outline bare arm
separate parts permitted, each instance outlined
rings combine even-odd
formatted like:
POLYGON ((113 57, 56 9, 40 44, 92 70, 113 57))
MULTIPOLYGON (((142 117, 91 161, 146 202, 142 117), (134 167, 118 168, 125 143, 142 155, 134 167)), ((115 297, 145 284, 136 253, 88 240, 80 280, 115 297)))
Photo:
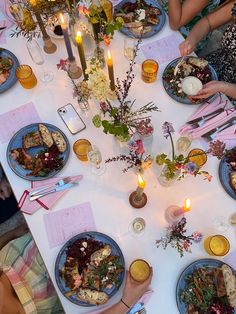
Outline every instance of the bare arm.
POLYGON ((204 37, 211 31, 231 21, 232 17, 231 15, 231 11, 234 2, 232 1, 216 11, 211 13, 207 16, 201 19, 193 28, 184 42, 181 43, 179 47, 181 55, 183 56, 188 54, 192 52, 196 46, 199 41, 204 37))
POLYGON ((190 0, 185 0, 182 4, 180 0, 169 0, 168 3, 169 18, 169 22, 171 29, 176 30, 177 30, 181 27, 189 22, 209 4, 209 0, 200 0, 196 1, 190 0))

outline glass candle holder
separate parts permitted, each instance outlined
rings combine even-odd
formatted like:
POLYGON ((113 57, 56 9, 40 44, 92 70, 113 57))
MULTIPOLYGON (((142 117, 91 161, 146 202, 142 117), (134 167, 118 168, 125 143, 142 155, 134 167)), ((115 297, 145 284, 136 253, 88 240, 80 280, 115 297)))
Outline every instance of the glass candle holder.
POLYGON ((155 60, 151 59, 146 59, 142 64, 142 80, 147 83, 151 83, 155 81, 156 81, 158 69, 159 68, 158 64, 155 60))
POLYGON ((149 265, 145 260, 141 259, 137 259, 133 261, 130 266, 129 269, 130 274, 134 281, 143 282, 148 279, 148 278, 150 275, 151 269, 149 265))
POLYGON ((16 68, 15 73, 16 77, 22 86, 22 87, 26 89, 30 89, 34 87, 37 83, 37 79, 34 74, 32 68, 28 65, 20 65, 16 68))
POLYGON ((84 139, 80 139, 76 141, 73 146, 73 150, 79 160, 84 161, 88 161, 88 156, 87 156, 89 148, 91 147, 91 143, 88 140, 84 139))
POLYGON ((230 244, 226 237, 225 237, 222 235, 215 235, 207 237, 204 241, 204 248, 206 252, 210 255, 215 256, 222 256, 226 255, 229 252, 230 248, 230 244))

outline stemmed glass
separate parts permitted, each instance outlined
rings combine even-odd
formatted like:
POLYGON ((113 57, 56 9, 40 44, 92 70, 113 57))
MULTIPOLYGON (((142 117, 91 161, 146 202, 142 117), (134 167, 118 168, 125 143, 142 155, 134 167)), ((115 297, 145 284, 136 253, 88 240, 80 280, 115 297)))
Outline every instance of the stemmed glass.
POLYGON ((28 51, 33 62, 37 64, 38 65, 42 65, 43 71, 40 75, 40 77, 41 81, 46 82, 48 82, 52 80, 53 79, 53 75, 52 72, 48 71, 45 71, 43 65, 45 61, 43 52, 39 45, 35 39, 34 39, 26 41, 26 44, 28 51))
POLYGON ((105 171, 105 166, 102 162, 102 157, 101 153, 97 147, 93 145, 88 148, 88 154, 87 154, 89 162, 91 163, 92 167, 92 173, 98 175, 100 175, 104 173, 105 171))

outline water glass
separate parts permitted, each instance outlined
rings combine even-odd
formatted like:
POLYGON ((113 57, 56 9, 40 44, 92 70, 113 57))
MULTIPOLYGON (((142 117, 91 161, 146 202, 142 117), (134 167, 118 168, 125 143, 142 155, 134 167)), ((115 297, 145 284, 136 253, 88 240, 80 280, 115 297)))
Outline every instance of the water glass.
POLYGON ((124 56, 130 61, 134 59, 135 53, 135 48, 137 41, 133 38, 126 37, 125 39, 124 37, 124 56))
POLYGON ((89 147, 88 148, 88 152, 87 157, 89 161, 90 162, 92 167, 91 169, 93 174, 98 175, 100 175, 104 173, 105 171, 105 166, 102 162, 102 157, 101 153, 97 147, 93 145, 89 147))
POLYGON ((140 217, 136 217, 132 222, 129 229, 130 229, 130 230, 133 234, 134 235, 138 235, 136 236, 143 234, 144 230, 145 230, 146 224, 144 219, 140 217))
POLYGON ((31 67, 28 65, 20 65, 16 68, 15 73, 16 77, 22 86, 22 87, 26 89, 30 89, 37 85, 37 79, 34 74, 31 67))
POLYGON ((186 152, 189 148, 191 145, 191 141, 188 135, 186 134, 184 134, 180 137, 179 138, 176 143, 176 147, 179 153, 182 154, 186 152))

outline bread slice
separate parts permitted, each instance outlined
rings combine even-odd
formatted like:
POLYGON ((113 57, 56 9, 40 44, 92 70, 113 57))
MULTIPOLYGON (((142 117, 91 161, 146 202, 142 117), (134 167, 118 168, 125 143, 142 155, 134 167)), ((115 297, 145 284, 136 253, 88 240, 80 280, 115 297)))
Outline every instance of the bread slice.
POLYGON ((42 138, 43 142, 45 145, 45 146, 50 148, 54 143, 53 139, 50 132, 47 127, 43 124, 39 124, 39 131, 42 138))
POLYGON ((223 273, 224 280, 226 288, 227 295, 229 303, 232 307, 236 308, 236 278, 232 271, 232 270, 229 266, 224 264, 221 268, 223 273))
POLYGON ((236 192, 236 171, 232 171, 231 173, 230 171, 230 182, 229 180, 230 185, 234 192, 235 194, 236 192))
POLYGON ((208 61, 201 58, 197 58, 189 57, 188 59, 188 63, 189 63, 198 67, 201 69, 203 69, 208 65, 208 61))
POLYGON ((41 137, 39 131, 35 131, 37 132, 32 132, 28 133, 24 136, 23 137, 23 148, 26 149, 43 145, 43 142, 41 137))
POLYGON ((88 289, 84 289, 80 288, 78 294, 77 293, 77 298, 81 301, 91 304, 95 305, 99 305, 103 304, 107 302, 109 298, 107 294, 104 292, 93 290, 88 289))
POLYGON ((104 247, 94 252, 90 257, 90 263, 91 265, 96 267, 97 265, 98 267, 101 262, 101 261, 108 257, 111 254, 112 250, 112 249, 110 245, 105 245, 104 247))
POLYGON ((64 138, 60 132, 54 131, 56 132, 51 132, 52 137, 55 143, 58 148, 59 151, 63 153, 66 150, 67 146, 65 141, 64 138))

